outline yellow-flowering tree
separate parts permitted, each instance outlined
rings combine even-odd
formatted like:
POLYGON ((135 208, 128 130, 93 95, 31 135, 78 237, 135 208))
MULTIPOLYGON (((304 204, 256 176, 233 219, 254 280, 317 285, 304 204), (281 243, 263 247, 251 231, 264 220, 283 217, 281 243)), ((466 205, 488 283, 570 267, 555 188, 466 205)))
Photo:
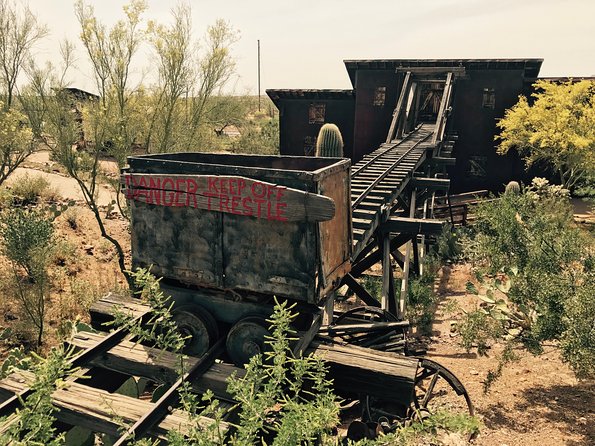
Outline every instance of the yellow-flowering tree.
POLYGON ((21 164, 32 151, 34 147, 31 128, 27 125, 27 118, 21 113, 13 109, 5 110, 2 102, 0 102, 0 185, 4 182, 9 175, 21 164))
POLYGON ((578 182, 593 181, 595 176, 595 81, 568 82, 559 84, 545 81, 538 81, 535 85, 536 91, 533 95, 534 100, 532 104, 526 97, 521 96, 518 103, 506 112, 505 116, 497 124, 501 131, 495 138, 499 140, 498 153, 505 154, 512 149, 517 150, 524 159, 528 167, 536 163, 544 162, 553 169, 564 187, 571 190, 578 182))

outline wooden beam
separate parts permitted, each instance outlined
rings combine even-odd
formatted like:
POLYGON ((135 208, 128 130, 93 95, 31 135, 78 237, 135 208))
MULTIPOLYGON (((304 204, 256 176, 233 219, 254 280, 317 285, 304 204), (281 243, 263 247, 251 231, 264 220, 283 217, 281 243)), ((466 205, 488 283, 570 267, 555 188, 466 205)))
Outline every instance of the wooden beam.
MULTIPOLYGON (((125 424, 134 423, 155 405, 151 402, 101 390, 73 382, 62 388, 55 390, 52 394, 53 405, 57 408, 55 415, 58 421, 75 426, 80 426, 89 430, 114 436, 119 435, 122 426, 115 421, 116 416, 125 424)), ((185 433, 189 430, 191 423, 187 413, 180 410, 174 409, 157 425, 149 433, 165 440, 168 431, 173 430, 185 433)), ((23 390, 33 382, 34 377, 31 372, 19 371, 0 381, 0 390, 3 396, 19 392, 23 390)), ((199 424, 203 427, 210 425, 215 421, 206 417, 200 417, 199 424)), ((0 434, 4 432, 9 420, 0 427, 0 434)), ((224 433, 228 428, 227 423, 222 422, 221 427, 224 433)))
POLYGON ((450 187, 450 179, 435 178, 419 177, 413 177, 411 180, 411 184, 415 187, 420 188, 424 188, 429 189, 433 191, 447 191, 450 187))
POLYGON ((429 165, 438 166, 454 166, 456 163, 456 158, 452 157, 432 157, 427 159, 427 161, 431 164, 429 165))
MULTIPOLYGON (((377 249, 363 259, 353 265, 352 264, 351 275, 356 278, 358 277, 365 271, 375 264, 381 261, 382 257, 382 249, 377 249)), ((391 238, 391 252, 395 251, 409 240, 411 239, 411 234, 400 234, 391 238)))
MULTIPOLYGON (((400 296, 397 316, 401 319, 405 319, 406 315, 406 303, 408 291, 408 284, 410 264, 411 247, 412 243, 417 243, 417 238, 415 235, 407 244, 406 249, 404 266, 402 273, 400 296)), ((414 187, 411 194, 410 207, 410 218, 414 217, 416 209, 416 203, 417 191, 414 187)))
POLYGON ((392 142, 394 133, 395 133, 401 113, 404 104, 409 82, 411 76, 411 72, 406 72, 396 107, 393 113, 393 118, 390 125, 389 130, 386 141, 386 143, 392 142))
POLYGON ((342 284, 347 285, 365 304, 369 306, 380 307, 380 303, 372 296, 369 293, 350 273, 343 277, 342 284))
POLYGON ((390 296, 390 281, 393 281, 392 268, 390 258, 390 238, 389 234, 386 234, 383 239, 382 250, 382 293, 381 308, 384 310, 389 310, 390 296))
POLYGON ((446 109, 447 109, 450 96, 450 91, 452 87, 453 72, 448 72, 442 96, 436 122, 432 144, 435 145, 438 141, 442 141, 444 125, 446 116, 445 115, 446 109))
POLYGON ((398 233, 421 234, 431 235, 434 234, 439 234, 442 230, 443 225, 447 222, 441 220, 399 217, 391 217, 381 225, 381 230, 385 232, 398 233))
POLYGON ((422 67, 409 66, 405 67, 397 67, 396 70, 397 73, 406 72, 410 72, 415 75, 428 75, 441 73, 442 74, 452 73, 457 76, 465 76, 466 71, 465 67, 461 66, 441 67, 440 66, 434 67, 422 67))

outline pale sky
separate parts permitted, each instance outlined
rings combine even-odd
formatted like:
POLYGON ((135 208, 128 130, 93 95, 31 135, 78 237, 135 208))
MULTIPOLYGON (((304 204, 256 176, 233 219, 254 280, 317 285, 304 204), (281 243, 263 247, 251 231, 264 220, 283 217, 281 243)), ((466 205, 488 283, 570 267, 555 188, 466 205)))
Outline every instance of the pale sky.
MULTIPOLYGON (((595 0, 314 0, 190 0, 195 34, 198 38, 218 17, 227 20, 241 33, 241 39, 233 48, 239 77, 236 88, 238 92, 257 92, 257 38, 261 41, 262 93, 267 88, 351 88, 343 59, 450 58, 544 58, 540 76, 595 76, 595 0)), ((78 37, 79 26, 73 13, 73 0, 29 0, 29 6, 50 29, 50 35, 37 51, 39 60, 58 58, 57 43, 65 37, 76 41, 79 55, 78 70, 71 76, 72 86, 95 91, 78 37)), ((96 0, 87 2, 92 4, 99 19, 110 25, 123 16, 121 0, 96 0)), ((168 0, 148 0, 147 18, 165 22, 169 21, 169 11, 176 2, 168 0)), ((149 49, 143 49, 137 62, 150 67, 149 49)))

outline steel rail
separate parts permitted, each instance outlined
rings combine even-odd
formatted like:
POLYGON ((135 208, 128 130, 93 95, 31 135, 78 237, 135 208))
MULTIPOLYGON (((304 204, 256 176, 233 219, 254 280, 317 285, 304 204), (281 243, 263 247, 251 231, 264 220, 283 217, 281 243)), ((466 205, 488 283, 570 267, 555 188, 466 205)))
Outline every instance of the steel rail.
POLYGON ((426 141, 432 134, 432 132, 418 141, 409 149, 404 153, 396 160, 380 175, 360 194, 352 204, 352 210, 356 209, 357 207, 376 186, 385 178, 402 162, 404 158, 408 155, 422 143, 426 141))
POLYGON ((402 144, 409 141, 409 139, 416 135, 416 133, 424 124, 419 124, 417 128, 406 136, 405 138, 398 142, 391 145, 380 153, 376 155, 371 159, 354 171, 351 172, 350 176, 352 179, 365 168, 369 167, 369 165, 385 154, 389 151, 394 149, 398 147, 402 144))

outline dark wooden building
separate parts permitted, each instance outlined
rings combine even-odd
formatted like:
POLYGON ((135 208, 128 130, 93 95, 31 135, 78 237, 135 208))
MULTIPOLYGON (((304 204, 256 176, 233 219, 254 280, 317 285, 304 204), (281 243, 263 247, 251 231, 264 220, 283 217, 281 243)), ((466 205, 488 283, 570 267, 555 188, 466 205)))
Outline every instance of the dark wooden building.
POLYGON ((353 157, 353 148, 355 97, 353 90, 295 90, 267 90, 267 93, 279 110, 280 122, 280 150, 283 155, 310 155, 314 153, 316 140, 320 127, 325 123, 334 123, 340 128, 344 139, 344 152, 346 157, 353 157))
POLYGON ((522 161, 515 152, 505 156, 496 155, 495 147, 496 123, 506 110, 515 104, 520 94, 529 95, 538 76, 543 59, 444 59, 428 60, 395 59, 391 60, 348 60, 344 62, 354 90, 266 90, 280 112, 280 149, 282 154, 299 155, 311 153, 320 126, 325 122, 338 124, 345 140, 345 155, 355 162, 385 141, 406 71, 427 74, 416 98, 417 121, 435 121, 443 84, 432 82, 431 73, 442 70, 459 72, 454 85, 454 94, 447 132, 457 134, 458 138, 453 154, 458 162, 450 168, 451 190, 457 192, 487 188, 496 190, 512 179, 526 179, 522 161))

